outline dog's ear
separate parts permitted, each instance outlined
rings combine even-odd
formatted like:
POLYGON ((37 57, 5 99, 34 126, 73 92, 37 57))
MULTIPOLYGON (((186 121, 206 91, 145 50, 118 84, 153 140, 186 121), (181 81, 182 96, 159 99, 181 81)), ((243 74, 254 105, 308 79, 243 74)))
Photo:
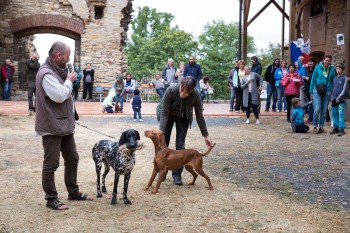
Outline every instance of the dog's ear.
POLYGON ((119 140, 118 144, 119 146, 125 144, 125 132, 123 132, 119 140))
POLYGON ((136 135, 136 139, 139 140, 140 140, 140 136, 138 131, 136 129, 135 131, 136 135))

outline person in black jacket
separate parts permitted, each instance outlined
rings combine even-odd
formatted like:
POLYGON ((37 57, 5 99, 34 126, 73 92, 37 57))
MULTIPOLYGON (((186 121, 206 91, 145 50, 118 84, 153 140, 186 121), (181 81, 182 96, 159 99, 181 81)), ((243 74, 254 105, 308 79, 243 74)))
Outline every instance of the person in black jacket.
POLYGON ((92 68, 90 63, 87 63, 86 67, 83 71, 83 100, 85 100, 87 96, 87 91, 89 94, 89 101, 93 100, 92 99, 93 84, 94 80, 94 69, 92 68))
POLYGON ((280 59, 278 58, 276 58, 273 63, 267 67, 264 77, 266 82, 267 82, 267 95, 266 106, 265 111, 268 112, 270 107, 271 102, 271 98, 273 95, 273 100, 272 109, 275 113, 276 112, 277 94, 277 89, 275 86, 275 81, 274 76, 275 72, 280 65, 280 59))
POLYGON ((40 67, 40 63, 38 62, 39 58, 39 56, 36 52, 32 54, 31 59, 29 59, 26 63, 27 69, 26 78, 27 76, 28 92, 28 100, 29 110, 30 112, 34 111, 35 113, 35 108, 33 102, 33 97, 35 94, 36 90, 35 85, 36 75, 40 67))
POLYGON ((257 57, 256 56, 252 56, 251 59, 252 64, 251 68, 251 72, 257 73, 257 74, 261 76, 262 71, 262 67, 260 62, 259 62, 257 57))
POLYGON ((305 122, 307 124, 312 124, 313 118, 313 108, 312 104, 310 104, 311 99, 310 92, 310 84, 314 69, 316 64, 316 60, 314 58, 310 58, 308 61, 308 66, 306 70, 306 77, 305 75, 303 79, 304 85, 302 86, 302 90, 304 94, 305 102, 305 108, 307 108, 308 118, 305 122))
POLYGON ((202 78, 202 73, 200 65, 195 62, 195 60, 194 56, 191 56, 190 55, 188 64, 185 65, 185 68, 183 73, 183 77, 190 76, 192 76, 196 81, 196 87, 199 93, 200 91, 200 87, 199 82, 202 78))

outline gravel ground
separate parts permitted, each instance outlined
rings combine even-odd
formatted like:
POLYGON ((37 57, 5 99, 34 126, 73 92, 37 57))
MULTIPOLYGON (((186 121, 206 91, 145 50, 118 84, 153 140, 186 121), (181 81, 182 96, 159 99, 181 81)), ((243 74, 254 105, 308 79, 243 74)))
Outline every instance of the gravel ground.
MULTIPOLYGON (((207 118, 208 131, 216 146, 204 160, 204 171, 209 175, 215 191, 208 191, 206 180, 199 176, 194 186, 186 185, 192 178, 188 171, 183 173, 184 186, 174 186, 170 174, 156 195, 144 190, 150 177, 153 165, 154 148, 150 140, 144 137, 143 131, 159 127, 155 117, 144 117, 144 122, 133 122, 131 117, 94 117, 82 116, 79 123, 105 134, 118 138, 125 129, 133 128, 139 131, 145 147, 136 153, 136 164, 131 176, 129 188, 129 198, 133 203, 130 207, 122 203, 122 177, 119 183, 116 207, 109 204, 113 183, 113 174, 109 174, 106 179, 107 191, 103 198, 96 198, 91 202, 73 202, 67 200, 67 194, 63 179, 64 168, 62 159, 56 173, 56 184, 60 199, 70 207, 67 211, 56 211, 46 208, 41 185, 42 147, 40 138, 34 134, 34 116, 0 116, 0 149, 0 178, 3 188, 0 194, 0 232, 153 232, 190 233, 215 232, 328 232, 348 232, 350 228, 349 193, 349 170, 348 145, 350 133, 340 137, 327 134, 315 135, 311 133, 303 134, 290 134, 289 127, 284 118, 261 118, 262 125, 256 125, 254 118, 248 126, 243 118, 207 118)), ((98 140, 110 138, 77 125, 75 136, 78 152, 80 156, 78 178, 80 190, 96 197, 96 177, 94 165, 91 156, 91 149, 98 140)), ((187 148, 192 148, 204 152, 206 148, 195 121, 186 140, 187 148)), ((174 148, 174 134, 169 147, 174 148)))

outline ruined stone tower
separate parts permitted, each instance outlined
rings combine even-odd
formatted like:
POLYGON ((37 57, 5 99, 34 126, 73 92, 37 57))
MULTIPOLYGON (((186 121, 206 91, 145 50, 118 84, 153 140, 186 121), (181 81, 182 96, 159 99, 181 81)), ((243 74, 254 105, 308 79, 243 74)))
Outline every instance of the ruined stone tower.
POLYGON ((132 8, 131 0, 25 0, 0 0, 0 62, 2 65, 6 57, 10 57, 14 62, 16 68, 14 88, 21 90, 25 90, 26 85, 25 70, 25 61, 30 58, 30 46, 32 39, 32 35, 39 33, 52 33, 65 36, 75 40, 74 63, 84 68, 87 63, 92 63, 95 70, 96 83, 112 83, 115 79, 116 73, 126 72, 127 66, 127 60, 124 54, 123 47, 125 44, 128 25, 131 18, 132 8))

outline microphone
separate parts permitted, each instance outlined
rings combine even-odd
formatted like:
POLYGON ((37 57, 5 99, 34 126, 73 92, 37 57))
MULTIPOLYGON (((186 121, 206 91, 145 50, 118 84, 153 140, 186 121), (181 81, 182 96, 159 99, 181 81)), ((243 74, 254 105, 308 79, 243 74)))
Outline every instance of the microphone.
POLYGON ((70 62, 69 64, 68 62, 67 67, 69 71, 69 73, 73 72, 74 70, 73 71, 73 66, 70 62))

